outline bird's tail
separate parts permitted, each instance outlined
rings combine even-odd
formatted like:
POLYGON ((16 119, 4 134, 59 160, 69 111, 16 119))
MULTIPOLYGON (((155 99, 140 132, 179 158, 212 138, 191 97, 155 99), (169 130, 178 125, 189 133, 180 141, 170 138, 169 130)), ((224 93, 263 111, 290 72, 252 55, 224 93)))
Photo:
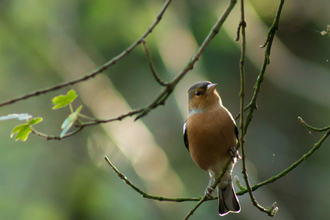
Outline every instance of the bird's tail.
POLYGON ((232 182, 228 184, 226 188, 222 189, 219 188, 219 185, 217 186, 219 207, 219 215, 222 216, 223 216, 231 212, 237 213, 240 212, 240 205, 237 197, 233 187, 233 183, 232 182))

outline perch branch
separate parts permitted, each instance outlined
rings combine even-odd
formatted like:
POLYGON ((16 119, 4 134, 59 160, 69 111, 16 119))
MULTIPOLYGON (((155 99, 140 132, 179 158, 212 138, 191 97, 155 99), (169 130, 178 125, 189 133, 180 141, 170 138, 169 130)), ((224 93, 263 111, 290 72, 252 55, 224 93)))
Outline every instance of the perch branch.
MULTIPOLYGON (((204 198, 204 196, 192 198, 178 197, 180 198, 172 198, 160 196, 156 196, 150 195, 146 193, 133 184, 132 182, 128 180, 126 176, 122 173, 113 165, 108 157, 104 156, 106 161, 117 175, 128 185, 134 190, 139 193, 143 197, 149 199, 160 201, 176 202, 197 201, 201 202, 201 200, 205 201, 214 200, 219 197, 211 198, 204 198)), ((286 176, 290 172, 307 159, 314 153, 318 150, 330 134, 330 128, 322 138, 316 143, 315 143, 311 150, 305 154, 299 159, 290 166, 278 174, 270 178, 251 187, 251 190, 254 191, 263 186, 272 183, 281 178, 286 176)), ((221 181, 222 176, 225 171, 221 172, 215 183, 211 187, 215 189, 216 185, 221 181)), ((248 192, 248 190, 246 189, 237 192, 236 194, 240 196, 248 192)), ((226 166, 223 168, 226 169, 226 166)))
POLYGON ((241 147, 242 155, 242 172, 244 180, 246 184, 247 190, 249 194, 252 204, 261 211, 266 213, 270 216, 274 216, 278 209, 276 206, 275 202, 272 207, 268 210, 263 207, 259 205, 256 199, 253 195, 251 187, 249 181, 246 166, 246 158, 244 146, 244 109, 245 111, 244 104, 244 99, 245 91, 244 93, 245 87, 245 64, 246 42, 246 36, 245 31, 246 27, 245 14, 244 4, 244 0, 241 0, 241 19, 238 27, 237 36, 236 40, 239 40, 240 32, 241 31, 242 40, 241 47, 240 70, 240 82, 241 82, 239 98, 240 96, 240 127, 239 146, 241 147))
MULTIPOLYGON (((233 159, 231 158, 229 159, 228 159, 225 165, 221 171, 219 175, 216 179, 214 183, 212 184, 211 188, 214 190, 221 181, 222 178, 225 174, 230 164, 233 159)), ((190 219, 188 218, 193 215, 193 214, 202 203, 208 200, 211 200, 207 194, 205 194, 194 207, 185 217, 184 220, 190 219)))
POLYGON ((145 198, 150 199, 161 201, 171 201, 176 202, 191 201, 195 201, 198 199, 194 198, 169 198, 165 197, 157 196, 150 195, 145 192, 136 186, 122 173, 115 167, 107 156, 104 156, 104 157, 106 161, 115 173, 129 186, 134 190, 140 194, 141 196, 145 198))

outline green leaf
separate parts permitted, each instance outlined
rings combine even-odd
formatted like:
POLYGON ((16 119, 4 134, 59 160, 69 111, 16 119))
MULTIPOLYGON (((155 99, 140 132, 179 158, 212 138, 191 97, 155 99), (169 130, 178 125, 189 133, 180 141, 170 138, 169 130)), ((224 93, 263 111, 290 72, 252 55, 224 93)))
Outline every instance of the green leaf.
POLYGON ((0 122, 2 120, 9 120, 14 119, 23 120, 27 120, 33 117, 31 116, 33 115, 26 114, 28 113, 23 113, 19 114, 13 113, 14 114, 9 114, 5 116, 1 116, 0 118, 0 122))
POLYGON ((64 107, 69 104, 73 102, 78 96, 75 91, 75 90, 71 89, 73 90, 67 91, 69 92, 65 95, 60 95, 53 98, 52 101, 54 105, 52 109, 56 109, 64 107))
POLYGON ((21 141, 26 141, 30 132, 32 131, 29 125, 27 124, 23 124, 16 126, 13 130, 11 136, 12 138, 17 132, 15 139, 16 142, 19 139, 23 140, 21 141))
POLYGON ((36 117, 38 118, 34 118, 28 121, 28 123, 22 124, 17 126, 12 130, 11 135, 11 139, 16 133, 15 141, 19 140, 20 138, 22 141, 26 141, 28 137, 28 136, 32 131, 31 126, 40 122, 44 119, 40 117, 36 117))
POLYGON ((44 119, 40 117, 36 117, 38 118, 34 118, 30 120, 29 119, 28 125, 33 125, 39 123, 44 119))
POLYGON ((81 111, 82 107, 82 105, 78 107, 75 112, 72 113, 66 118, 61 127, 61 129, 63 129, 60 135, 60 138, 62 138, 68 131, 72 126, 77 119, 80 111, 81 111))

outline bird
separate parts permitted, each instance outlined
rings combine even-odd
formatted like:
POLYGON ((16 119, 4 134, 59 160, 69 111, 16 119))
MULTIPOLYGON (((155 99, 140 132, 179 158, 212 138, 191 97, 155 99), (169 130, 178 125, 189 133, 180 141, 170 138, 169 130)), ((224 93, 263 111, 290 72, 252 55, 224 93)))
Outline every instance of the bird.
POLYGON ((232 177, 232 171, 239 155, 236 149, 238 138, 238 131, 234 120, 230 112, 222 105, 222 101, 219 94, 216 90, 217 84, 206 81, 200 81, 191 86, 188 91, 189 114, 183 126, 184 143, 190 153, 192 160, 202 169, 208 171, 210 177, 208 186, 205 192, 208 196, 213 197, 213 189, 211 189, 211 184, 219 175, 228 160, 232 158, 229 166, 221 181, 217 186, 219 209, 219 215, 223 216, 229 213, 236 213, 240 212, 241 208, 233 186, 232 177))

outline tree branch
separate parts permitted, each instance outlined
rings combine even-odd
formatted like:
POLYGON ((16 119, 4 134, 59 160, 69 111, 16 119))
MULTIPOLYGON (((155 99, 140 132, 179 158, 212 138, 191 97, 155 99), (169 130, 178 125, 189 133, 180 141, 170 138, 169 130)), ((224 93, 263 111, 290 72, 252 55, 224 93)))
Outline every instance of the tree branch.
MULTIPOLYGON (((274 176, 267 180, 257 184, 252 187, 251 187, 253 191, 258 189, 258 188, 267 184, 272 183, 281 178, 285 176, 291 171, 299 165, 310 157, 314 152, 320 148, 323 143, 327 138, 330 134, 330 127, 329 129, 322 137, 317 143, 315 143, 312 149, 301 157, 300 159, 295 162, 290 166, 286 169, 281 172, 275 176, 274 176)), ((237 191, 237 195, 242 195, 246 193, 247 191, 248 190, 243 190, 238 192, 237 191)))
POLYGON ((147 46, 145 40, 142 41, 142 42, 144 50, 144 51, 146 54, 150 69, 155 79, 161 86, 165 86, 165 87, 169 84, 167 83, 160 79, 160 78, 156 72, 151 59, 147 46))
POLYGON ((262 46, 266 46, 264 61, 261 68, 257 81, 254 87, 255 89, 252 99, 248 106, 249 106, 249 111, 247 114, 245 123, 244 128, 244 135, 246 134, 247 130, 248 127, 252 119, 252 117, 254 112, 257 108, 257 100, 260 90, 261 84, 263 80, 267 66, 268 65, 270 64, 270 54, 272 45, 276 32, 278 29, 280 17, 282 9, 284 2, 284 0, 280 0, 280 2, 273 23, 268 32, 268 35, 265 44, 262 46))
MULTIPOLYGON (((102 123, 106 123, 118 120, 121 120, 126 117, 136 115, 135 121, 146 115, 153 109, 160 105, 164 105, 166 100, 170 96, 173 91, 175 87, 179 82, 194 66, 211 41, 216 35, 227 18, 238 0, 231 0, 228 6, 224 12, 212 28, 207 36, 204 40, 202 44, 186 66, 170 83, 166 83, 166 87, 164 91, 150 104, 146 107, 136 110, 131 111, 115 118, 101 120, 97 119, 94 121, 83 123, 77 126, 79 129, 62 137, 56 136, 47 135, 36 131, 33 133, 39 136, 44 137, 48 140, 59 140, 70 136, 78 132, 83 129, 83 127, 97 124, 102 123)), ((89 74, 79 79, 71 81, 52 87, 42 90, 36 91, 32 93, 13 99, 3 103, 0 103, 0 107, 11 104, 15 102, 52 91, 57 90, 66 86, 75 84, 79 82, 84 81, 100 73, 112 65, 132 51, 135 47, 141 43, 155 27, 158 24, 162 17, 171 0, 168 0, 163 6, 161 10, 157 16, 155 21, 141 37, 137 41, 124 51, 120 54, 101 67, 89 74)))
POLYGON ((134 115, 141 113, 144 110, 142 109, 135 109, 137 110, 133 110, 119 116, 113 118, 107 119, 93 119, 92 121, 86 122, 77 121, 78 123, 76 126, 75 124, 76 130, 73 131, 64 135, 63 137, 45 134, 34 129, 32 129, 32 133, 40 137, 42 137, 46 139, 47 140, 60 140, 74 135, 79 132, 85 127, 99 124, 103 123, 107 123, 115 121, 120 121, 125 118, 127 117, 131 117, 134 115))
POLYGON ((191 59, 190 61, 180 73, 169 83, 164 91, 150 104, 146 107, 145 106, 144 110, 134 119, 137 120, 146 115, 153 109, 160 105, 164 105, 164 104, 166 100, 174 90, 174 89, 178 83, 189 71, 193 69, 194 65, 199 59, 202 54, 211 41, 217 34, 228 16, 234 7, 237 1, 238 0, 230 0, 230 2, 228 6, 224 12, 220 17, 217 22, 216 22, 203 42, 191 59))
MULTIPOLYGON (((194 201, 198 201, 201 203, 205 201, 216 200, 219 197, 209 198, 204 198, 205 196, 198 197, 194 198, 188 198, 184 197, 172 198, 160 196, 156 196, 150 195, 146 193, 133 184, 132 182, 128 180, 126 176, 122 173, 113 165, 108 157, 104 156, 106 161, 117 175, 128 185, 134 190, 139 193, 143 197, 149 199, 160 201, 177 202, 194 201)), ((330 134, 330 128, 322 138, 316 143, 315 143, 311 150, 305 154, 299 159, 290 166, 278 174, 264 181, 252 186, 250 190, 254 191, 263 186, 272 183, 281 178, 284 177, 295 168, 310 157, 317 150, 318 150, 330 134)), ((215 182, 211 187, 215 190, 216 185, 220 182, 223 175, 226 172, 230 159, 226 164, 219 176, 215 182)), ((236 194, 239 196, 243 195, 249 191, 246 189, 236 192, 236 194)), ((198 208, 197 205, 200 206, 200 204, 198 204, 189 212, 193 212, 191 214, 198 208)))
POLYGON ((330 129, 330 126, 325 127, 323 128, 319 128, 313 127, 309 125, 300 117, 298 117, 299 121, 306 127, 310 130, 317 131, 317 132, 321 132, 326 131, 330 129))
POLYGON ((256 207, 261 211, 266 213, 270 216, 274 216, 278 210, 275 202, 269 209, 266 209, 260 205, 258 203, 252 193, 251 185, 250 186, 246 169, 245 160, 244 141, 244 137, 247 131, 248 126, 252 119, 252 115, 256 107, 256 103, 263 77, 265 73, 266 67, 270 62, 270 52, 273 40, 275 36, 276 30, 278 30, 279 19, 281 10, 285 0, 281 0, 279 7, 272 26, 268 34, 267 40, 263 46, 267 46, 265 53, 265 57, 264 62, 255 87, 255 92, 253 96, 251 101, 248 106, 249 107, 249 111, 246 118, 245 125, 244 122, 244 75, 245 41, 245 30, 246 24, 244 16, 244 0, 241 0, 241 21, 238 29, 238 33, 237 40, 239 39, 239 32, 241 28, 242 34, 242 52, 240 65, 241 79, 240 104, 240 138, 239 142, 242 149, 242 167, 243 165, 242 171, 243 177, 245 181, 246 185, 252 204, 256 207))
POLYGON ((160 21, 162 17, 172 0, 167 0, 162 7, 153 23, 148 27, 147 31, 130 46, 118 55, 106 63, 90 73, 80 78, 66 82, 40 90, 35 91, 25 95, 0 103, 0 107, 1 107, 23 100, 36 96, 43 94, 45 94, 49 92, 58 90, 62 88, 82 82, 94 77, 107 69, 111 66, 115 64, 120 60, 127 55, 135 48, 150 34, 160 21))
POLYGON ((103 156, 106 161, 110 166, 115 173, 128 185, 134 190, 139 193, 142 197, 149 199, 161 201, 169 201, 176 202, 191 201, 195 201, 198 199, 194 198, 169 198, 165 197, 157 196, 150 195, 145 192, 136 186, 122 173, 115 167, 107 156, 103 156))
POLYGON ((253 195, 252 192, 248 177, 246 166, 246 158, 244 146, 245 141, 244 140, 244 113, 245 109, 244 106, 245 74, 245 66, 246 40, 246 36, 245 31, 246 27, 245 14, 244 4, 244 0, 241 0, 241 19, 238 27, 237 36, 236 40, 238 41, 239 40, 240 32, 241 30, 242 40, 241 47, 240 70, 240 79, 241 83, 239 96, 240 98, 240 127, 239 146, 241 147, 242 155, 242 172, 244 180, 246 184, 247 190, 249 194, 252 204, 256 207, 261 211, 266 213, 271 216, 275 215, 278 209, 275 202, 269 211, 260 205, 259 205, 257 201, 253 195))
MULTIPOLYGON (((228 159, 225 165, 221 171, 219 175, 216 179, 214 183, 212 184, 211 188, 214 190, 221 181, 222 178, 225 174, 232 160, 232 158, 231 158, 229 159, 228 159)), ((190 219, 188 218, 193 215, 193 214, 202 203, 208 200, 212 200, 213 199, 208 197, 210 196, 207 194, 205 194, 194 207, 185 217, 184 220, 190 219)))

